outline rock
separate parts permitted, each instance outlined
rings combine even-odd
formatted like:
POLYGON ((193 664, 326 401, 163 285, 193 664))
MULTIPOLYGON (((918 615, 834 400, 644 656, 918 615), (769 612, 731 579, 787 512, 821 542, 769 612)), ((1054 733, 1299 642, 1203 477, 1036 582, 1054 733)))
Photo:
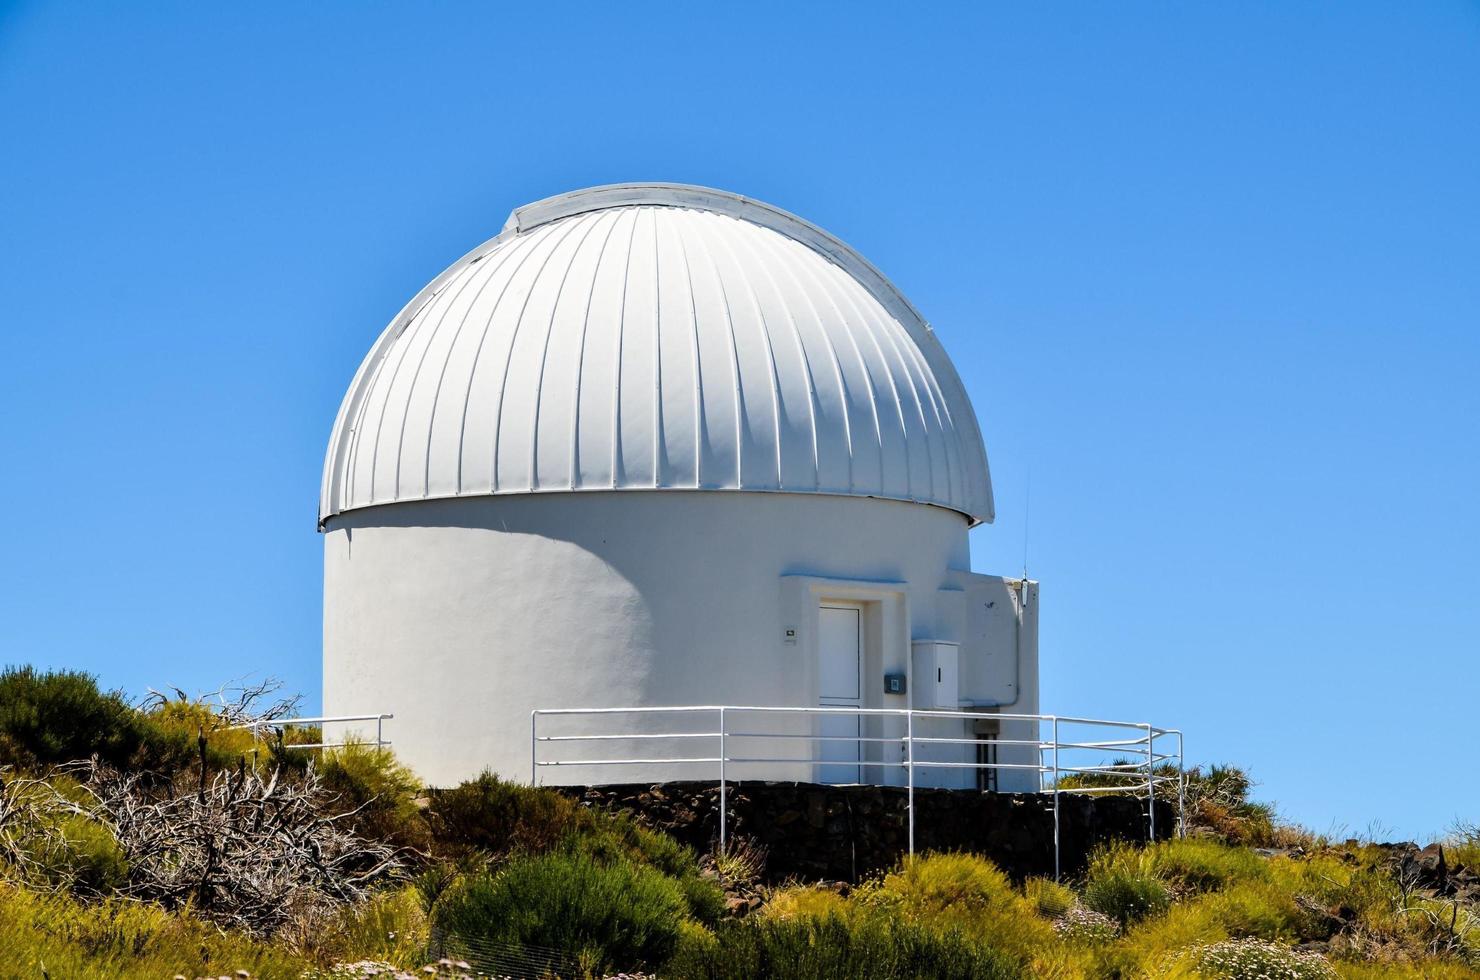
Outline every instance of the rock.
MULTIPOLYGON (((901 787, 837 786, 780 782, 727 783, 730 835, 752 837, 769 849, 766 881, 859 879, 894 864, 907 851, 908 829, 906 792, 901 787)), ((1053 797, 1041 794, 983 794, 972 791, 917 789, 915 830, 917 850, 965 849, 986 855, 1015 878, 1053 873, 1053 797)), ((718 786, 698 781, 678 784, 589 787, 567 791, 588 806, 631 809, 644 825, 665 831, 702 854, 712 850, 718 833, 718 786)), ((1145 839, 1145 802, 1123 797, 1065 794, 1059 797, 1063 871, 1071 875, 1083 869, 1090 850, 1108 841, 1145 839)), ((1169 837, 1175 824, 1174 810, 1167 801, 1157 801, 1157 836, 1169 837)))

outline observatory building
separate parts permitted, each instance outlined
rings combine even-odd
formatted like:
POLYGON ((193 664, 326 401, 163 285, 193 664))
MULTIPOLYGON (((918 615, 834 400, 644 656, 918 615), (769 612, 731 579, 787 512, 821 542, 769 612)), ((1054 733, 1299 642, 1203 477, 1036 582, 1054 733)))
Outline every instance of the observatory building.
MULTIPOLYGON (((938 337, 914 306, 866 259, 827 232, 772 206, 722 191, 671 184, 624 184, 576 191, 516 209, 500 233, 437 276, 389 323, 358 369, 335 420, 323 474, 319 520, 325 543, 324 712, 393 712, 395 752, 432 785, 446 785, 487 769, 519 781, 530 779, 532 709, 700 706, 919 708, 972 712, 946 726, 999 759, 1037 763, 1035 726, 993 716, 1037 713, 1037 584, 971 572, 968 531, 994 519, 987 455, 972 404, 938 337)), ((830 782, 899 782, 895 716, 781 715, 765 722, 779 732, 824 734, 825 765, 777 746, 778 759, 745 775, 830 782)), ((1037 772, 940 770, 934 784, 1037 789, 1037 772)), ((631 731, 678 731, 683 720, 637 714, 631 731)), ((583 769, 568 779, 597 783, 618 774, 583 769)))

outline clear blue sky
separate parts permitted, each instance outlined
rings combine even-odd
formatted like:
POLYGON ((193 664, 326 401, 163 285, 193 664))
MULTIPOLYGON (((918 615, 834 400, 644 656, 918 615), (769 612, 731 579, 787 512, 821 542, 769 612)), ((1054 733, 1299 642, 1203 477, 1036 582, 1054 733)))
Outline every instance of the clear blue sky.
POLYGON ((972 536, 979 571, 1020 571, 1031 470, 1030 570, 1043 584, 1043 710, 1183 725, 1193 758, 1247 764, 1288 816, 1311 825, 1424 836, 1480 811, 1480 569, 1480 4, 1436 3, 1043 4, 902 11, 907 5, 565 6, 538 4, 0 4, 0 304, 6 351, 0 397, 0 659, 90 669, 111 686, 208 688, 245 673, 279 676, 318 704, 322 562, 314 508, 332 415, 360 358, 398 307, 454 258, 497 231, 511 207, 570 188, 658 178, 725 187, 799 212, 849 241, 889 274, 934 323, 969 387, 989 441, 1000 519, 972 536))

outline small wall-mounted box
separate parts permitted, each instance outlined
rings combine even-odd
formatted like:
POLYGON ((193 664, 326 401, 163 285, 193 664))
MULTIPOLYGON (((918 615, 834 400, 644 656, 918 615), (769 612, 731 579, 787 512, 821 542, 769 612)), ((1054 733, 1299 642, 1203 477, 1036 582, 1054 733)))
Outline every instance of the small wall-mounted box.
POLYGON ((907 692, 906 683, 906 676, 902 673, 886 673, 884 676, 884 693, 891 695, 902 695, 907 692))
POLYGON ((914 672, 916 680, 917 707, 956 710, 959 706, 958 668, 959 664, 958 645, 953 642, 929 640, 917 640, 912 643, 914 672))

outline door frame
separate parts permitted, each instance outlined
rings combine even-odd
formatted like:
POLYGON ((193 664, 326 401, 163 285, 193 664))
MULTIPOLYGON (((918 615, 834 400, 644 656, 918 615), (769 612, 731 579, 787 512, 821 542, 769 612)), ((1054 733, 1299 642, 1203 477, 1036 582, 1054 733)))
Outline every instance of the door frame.
MULTIPOLYGON (((862 608, 863 650, 861 701, 864 708, 910 708, 913 691, 910 614, 907 583, 898 581, 861 580, 805 574, 783 574, 779 580, 783 630, 780 640, 792 654, 799 682, 798 699, 792 704, 817 706, 820 702, 819 649, 820 608, 825 604, 856 605, 862 608), (907 693, 903 695, 883 694, 883 673, 905 673, 907 693)), ((866 766, 861 774, 861 782, 903 786, 907 780, 903 770, 892 766, 866 766)), ((865 718, 864 735, 868 737, 902 737, 905 727, 902 718, 865 718)), ((863 743, 865 760, 882 752, 883 743, 863 743)))

